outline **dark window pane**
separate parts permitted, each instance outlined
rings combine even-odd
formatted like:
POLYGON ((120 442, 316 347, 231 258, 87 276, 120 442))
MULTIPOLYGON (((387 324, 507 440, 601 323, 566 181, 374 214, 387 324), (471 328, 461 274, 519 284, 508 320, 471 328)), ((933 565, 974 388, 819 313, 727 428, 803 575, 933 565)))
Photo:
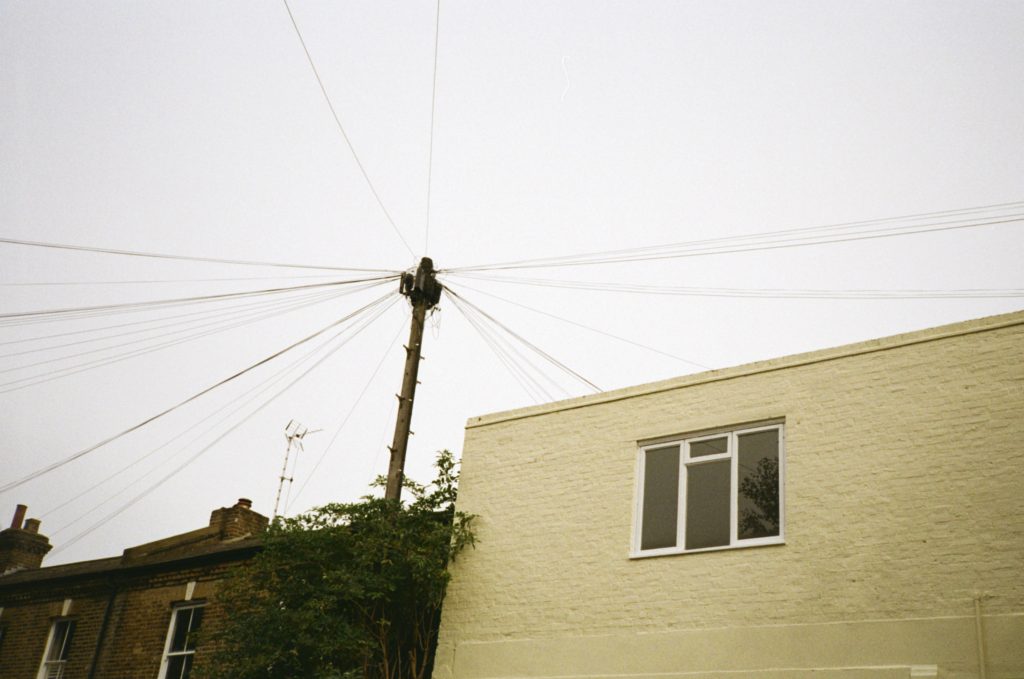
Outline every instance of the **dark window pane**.
POLYGON ((60 659, 65 660, 69 658, 70 653, 75 630, 75 621, 65 621, 66 626, 60 659))
POLYGON ((686 505, 686 549, 692 549, 728 545, 730 540, 730 484, 731 478, 730 459, 687 466, 686 505))
POLYGON ((63 645, 63 639, 57 627, 55 625, 52 639, 46 657, 46 661, 54 661, 60 659, 60 655, 63 645))
POLYGON ((188 679, 191 669, 193 656, 191 654, 183 655, 173 656, 168 659, 168 666, 167 679, 188 679))
POLYGON ((720 454, 727 452, 727 437, 704 440, 690 443, 689 448, 689 453, 691 458, 720 454))
POLYGON ((672 547, 676 545, 678 507, 679 469, 679 446, 669 447, 646 451, 645 456, 641 546, 642 550, 672 547))
POLYGON ((186 639, 186 650, 195 650, 197 634, 200 628, 203 616, 204 609, 200 607, 191 609, 189 633, 186 639))
POLYGON ((189 627, 189 622, 193 609, 180 609, 175 612, 174 630, 170 647, 170 652, 180 652, 185 650, 189 627))
POLYGON ((49 661, 65 660, 69 657, 71 642, 73 637, 74 627, 74 621, 63 620, 54 623, 53 632, 53 639, 47 657, 49 661))
POLYGON ((59 660, 66 632, 65 622, 56 622, 53 627, 52 638, 46 660, 59 660))
POLYGON ((738 539, 749 539, 779 535, 779 442, 777 429, 738 436, 738 509, 737 517, 738 539))

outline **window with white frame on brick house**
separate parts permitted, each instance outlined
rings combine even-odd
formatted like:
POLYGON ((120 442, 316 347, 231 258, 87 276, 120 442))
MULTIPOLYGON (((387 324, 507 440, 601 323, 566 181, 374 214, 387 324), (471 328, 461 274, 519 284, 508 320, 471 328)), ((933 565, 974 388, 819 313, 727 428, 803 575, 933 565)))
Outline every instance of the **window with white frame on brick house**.
POLYGON ((718 431, 645 445, 638 449, 636 518, 631 556, 638 557, 783 543, 783 454, 784 426, 780 423, 718 431))
POLYGON ((37 677, 41 679, 62 679, 65 675, 68 658, 70 654, 72 640, 74 635, 75 621, 67 619, 55 620, 51 626, 41 665, 37 677))
POLYGON ((196 635, 201 625, 205 604, 193 604, 174 608, 172 614, 159 675, 159 679, 189 679, 194 659, 196 644, 196 635))

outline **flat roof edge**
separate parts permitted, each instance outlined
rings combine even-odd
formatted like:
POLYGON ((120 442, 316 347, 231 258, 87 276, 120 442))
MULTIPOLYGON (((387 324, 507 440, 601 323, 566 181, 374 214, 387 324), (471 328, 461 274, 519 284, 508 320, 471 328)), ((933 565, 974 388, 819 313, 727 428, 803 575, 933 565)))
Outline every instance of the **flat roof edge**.
POLYGON ((692 386, 843 358, 983 332, 992 331, 1024 324, 1024 309, 1013 312, 964 321, 843 345, 671 378, 663 380, 565 400, 471 417, 466 421, 465 429, 471 429, 558 412, 593 406, 692 386))

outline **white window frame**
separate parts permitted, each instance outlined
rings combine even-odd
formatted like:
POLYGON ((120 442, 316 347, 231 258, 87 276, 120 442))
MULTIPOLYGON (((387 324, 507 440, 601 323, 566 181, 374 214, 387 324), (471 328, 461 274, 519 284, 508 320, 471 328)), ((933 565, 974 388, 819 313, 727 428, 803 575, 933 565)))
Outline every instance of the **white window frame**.
POLYGON ((55 620, 51 623, 39 670, 37 674, 37 679, 60 679, 64 676, 68 661, 65 650, 68 636, 73 636, 75 620, 70 618, 61 618, 55 620), (55 633, 58 626, 62 623, 68 623, 69 627, 69 632, 64 638, 64 642, 65 646, 61 648, 61 653, 64 657, 54 661, 48 660, 55 638, 55 633), (56 674, 50 671, 56 669, 56 674))
POLYGON ((645 558, 665 555, 698 553, 785 543, 785 429, 783 421, 774 423, 701 433, 672 440, 662 440, 638 447, 635 476, 633 533, 629 558, 645 558), (775 536, 743 539, 738 539, 738 436, 759 432, 776 430, 778 434, 779 480, 779 534, 775 536), (688 467, 724 459, 730 459, 730 542, 726 545, 689 549, 685 548, 686 508, 686 494, 688 467), (641 550, 646 458, 647 451, 653 451, 678 445, 680 455, 677 508, 676 546, 641 550), (727 453, 690 458, 690 443, 727 437, 727 453))
POLYGON ((158 679, 166 679, 170 660, 171 658, 181 656, 190 655, 194 657, 195 653, 195 649, 176 652, 170 650, 173 641, 175 630, 175 626, 179 612, 185 610, 205 608, 206 604, 205 602, 175 605, 172 609, 159 672, 158 679))

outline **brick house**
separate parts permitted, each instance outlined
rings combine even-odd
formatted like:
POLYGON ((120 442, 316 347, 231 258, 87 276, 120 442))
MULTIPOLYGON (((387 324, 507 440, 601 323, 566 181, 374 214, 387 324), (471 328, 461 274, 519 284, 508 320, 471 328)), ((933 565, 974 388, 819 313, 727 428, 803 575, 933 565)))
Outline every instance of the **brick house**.
POLYGON ((458 509, 477 515, 478 545, 455 561, 443 612, 434 677, 441 679, 529 678, 787 679, 1022 678, 1024 670, 1024 311, 710 372, 471 419, 466 426, 458 509))
POLYGON ((250 501, 242 499, 232 507, 213 510, 208 527, 127 549, 116 557, 41 568, 43 556, 51 549, 47 538, 39 534, 39 521, 24 518, 25 506, 19 505, 11 527, 0 532, 0 675, 5 679, 79 678, 84 679, 187 679, 194 659, 203 655, 205 647, 194 643, 194 632, 214 628, 223 614, 209 601, 220 580, 232 568, 254 555, 261 548, 258 536, 267 526, 268 518, 252 510, 250 501))

